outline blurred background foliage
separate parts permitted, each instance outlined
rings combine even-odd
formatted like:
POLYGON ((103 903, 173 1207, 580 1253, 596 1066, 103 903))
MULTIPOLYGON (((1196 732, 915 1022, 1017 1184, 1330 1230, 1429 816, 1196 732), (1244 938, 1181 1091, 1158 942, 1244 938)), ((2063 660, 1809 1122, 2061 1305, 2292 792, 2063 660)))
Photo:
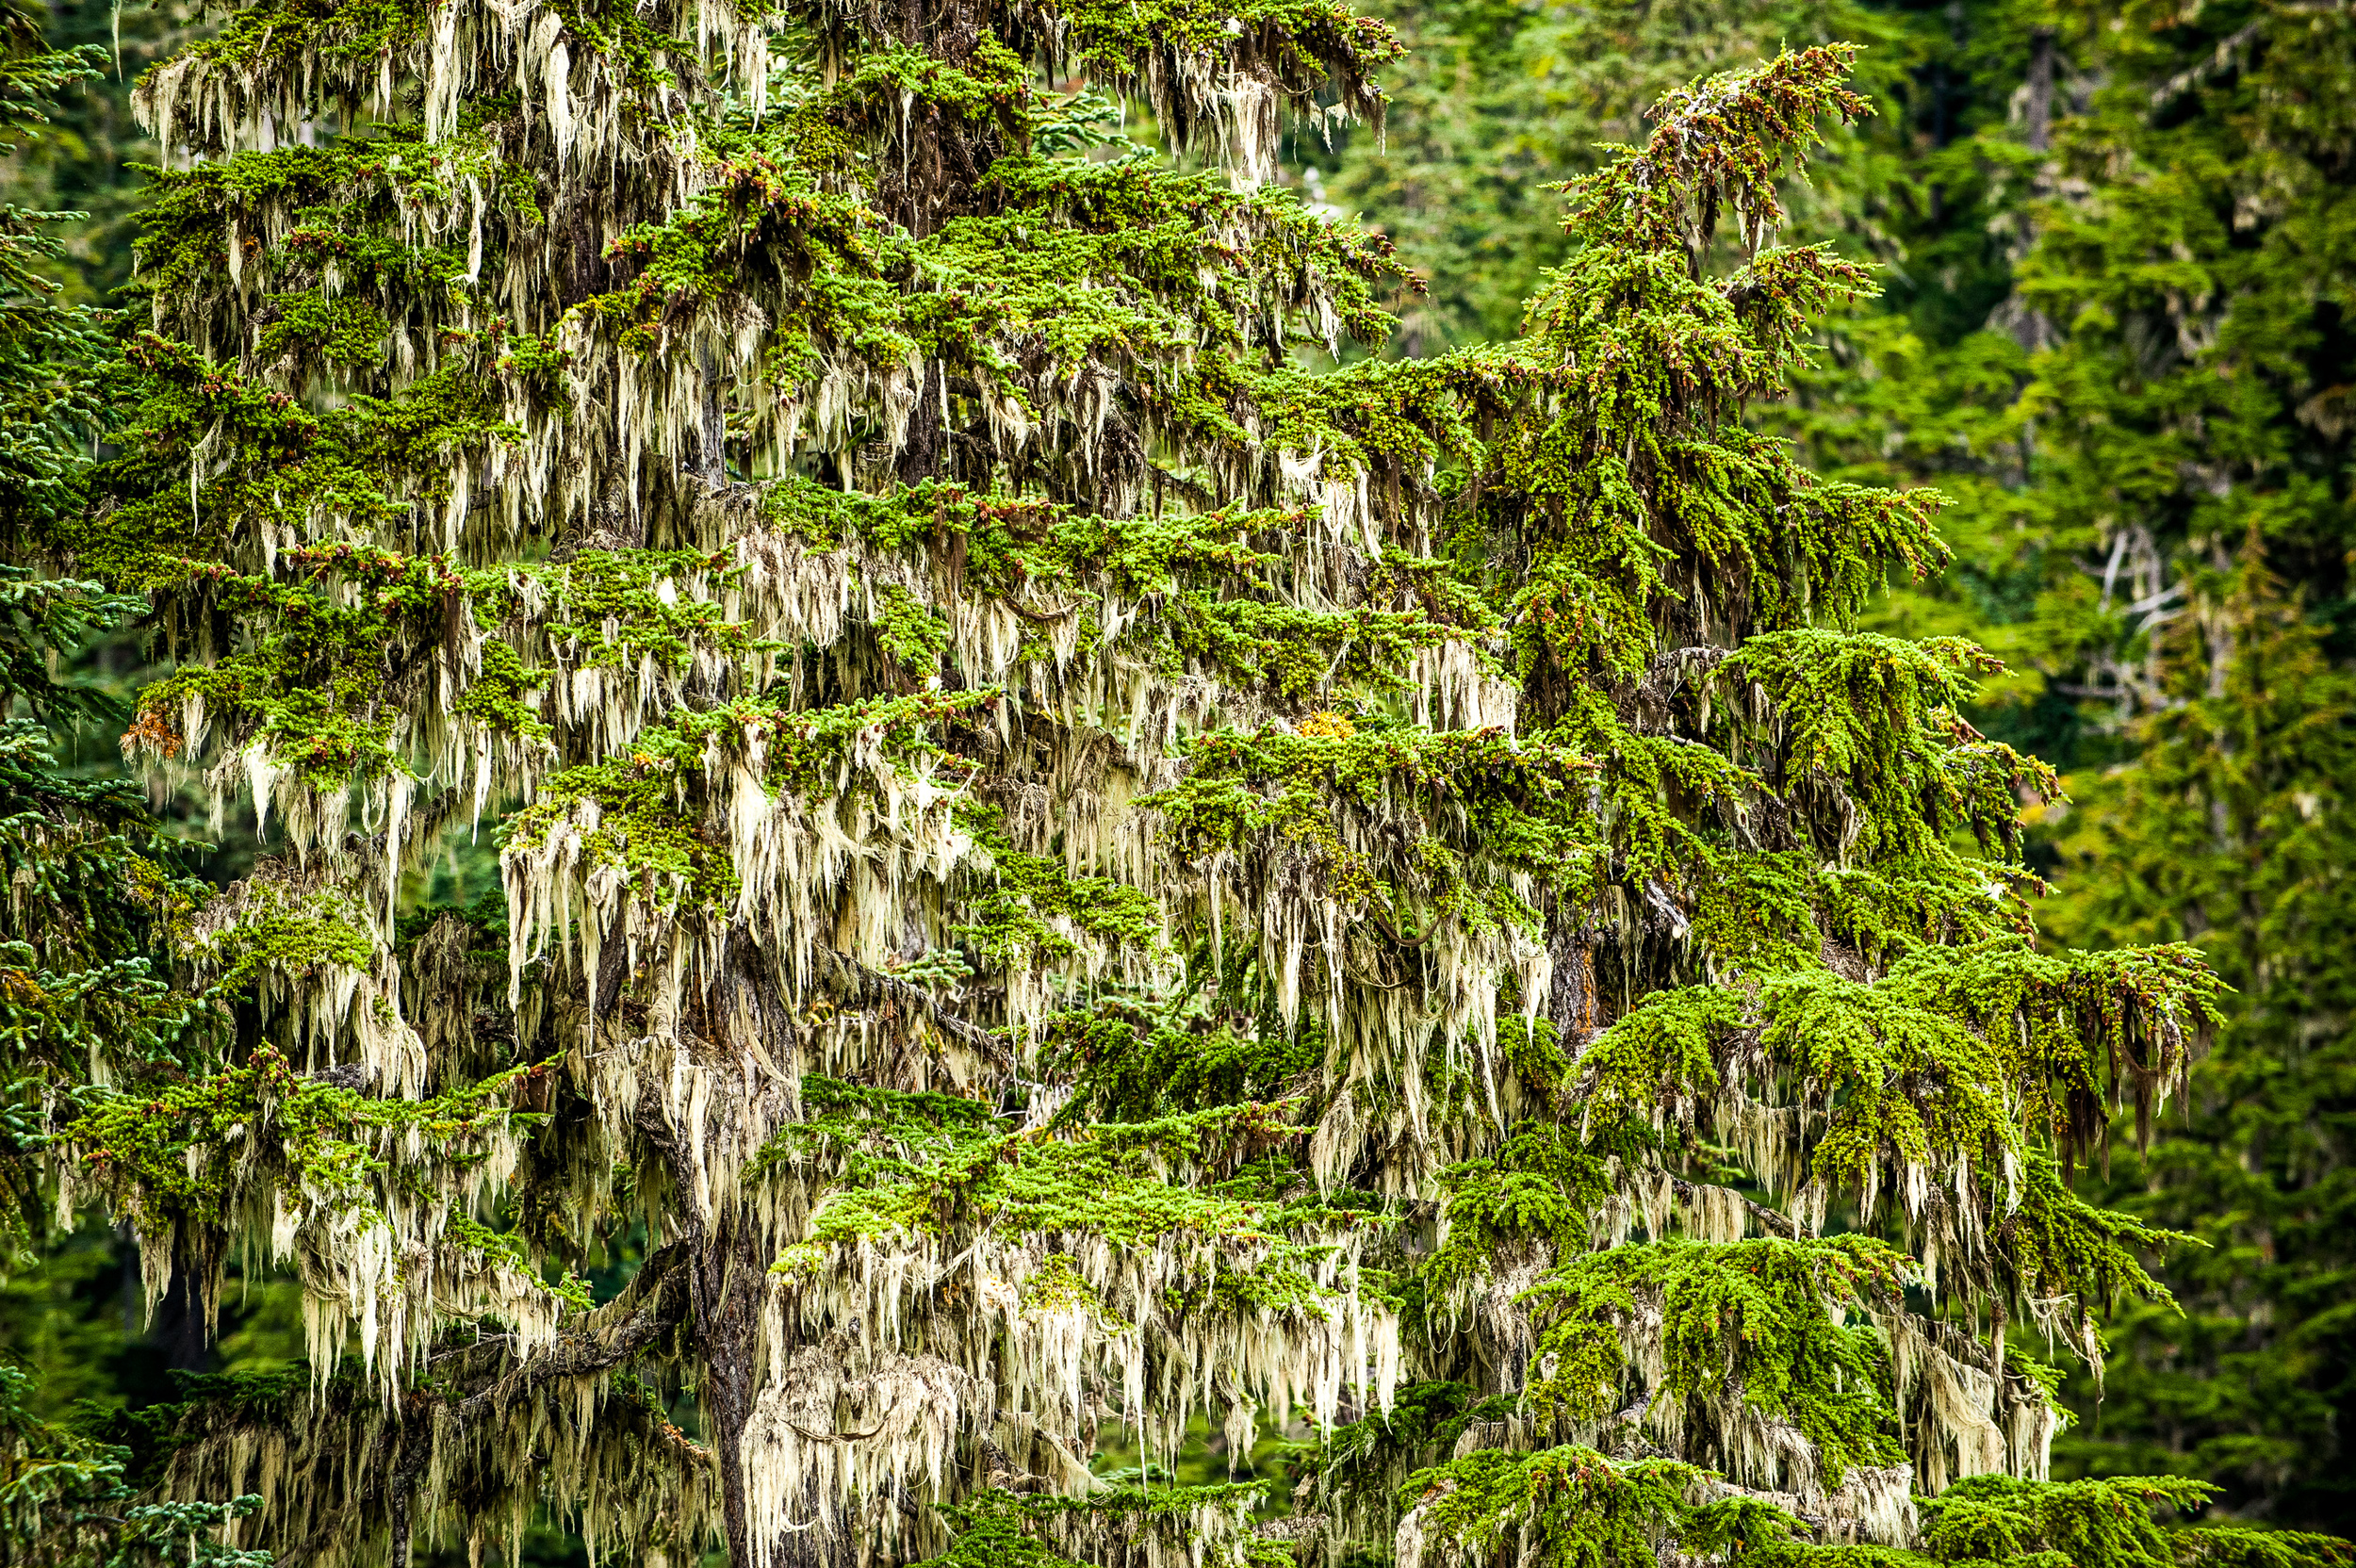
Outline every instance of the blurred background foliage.
MULTIPOLYGON (((1415 356, 1512 334, 1543 272, 1564 256, 1553 185, 1595 166, 1600 146, 1642 139, 1646 106, 1669 86, 1813 41, 1856 41, 1876 115, 1840 134, 1791 198, 1791 239, 1880 263, 1884 293, 1831 325, 1799 395, 1750 412, 1830 476, 1937 486, 1955 564, 1935 581, 1892 583, 1881 629, 1974 636, 2008 663, 1973 722, 2063 769, 2067 799, 2025 799, 2054 944, 2196 940, 2235 988, 2232 1021, 2150 1150, 2080 1175, 2087 1194, 2203 1240, 2163 1261, 2182 1311, 2124 1310, 2102 1380, 2078 1368, 2057 1474, 2192 1474, 2225 1483, 2232 1511, 2268 1523, 2349 1532, 2356 1511, 2356 653, 2349 438, 2356 430, 2356 15, 2344 0, 1363 0, 1407 41, 1384 132, 1296 133, 1289 166, 1306 199, 1390 234, 1418 271, 1391 352, 1415 356)), ((231 1284, 221 1337, 207 1346, 172 1301, 144 1322, 130 1249, 92 1218, 9 1262, 0 1291, 0 1358, 37 1375, 21 1397, 31 1413, 111 1431, 174 1395, 173 1376, 281 1364, 298 1353, 294 1301, 268 1279, 231 1284)), ((98 333, 128 275, 142 163, 157 156, 127 114, 129 81, 205 23, 184 0, 136 9, 85 0, 18 20, 10 57, 94 44, 105 61, 0 163, 11 214, 76 212, 27 263, 98 333)), ((471 901, 495 876, 484 848, 457 846, 415 889, 419 901, 471 901)), ((73 661, 94 687, 127 691, 141 664, 133 630, 90 640, 73 661)), ((203 874, 224 881, 251 856, 248 833, 166 800, 166 816, 218 845, 203 874)), ((115 730, 85 716, 59 738, 68 772, 112 774, 115 730)), ((644 1238, 614 1239, 616 1281, 644 1238)), ((579 1548, 550 1532, 548 1560, 579 1548)))

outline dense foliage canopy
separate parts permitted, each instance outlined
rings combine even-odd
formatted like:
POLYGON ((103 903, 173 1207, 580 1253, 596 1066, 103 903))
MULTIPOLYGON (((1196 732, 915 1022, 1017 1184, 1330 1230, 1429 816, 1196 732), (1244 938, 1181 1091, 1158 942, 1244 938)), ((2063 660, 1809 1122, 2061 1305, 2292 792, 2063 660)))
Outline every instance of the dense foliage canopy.
MULTIPOLYGON (((521 1549, 536 1520, 597 1554, 735 1562, 2002 1563, 2342 1562, 2341 1544, 2196 1521, 2209 1474, 2052 1479, 2068 1413, 2047 1358, 2104 1367, 2104 1315, 2169 1332, 2153 1267, 2214 1203, 2280 1203, 2162 1143, 2159 1201, 2086 1194, 2135 1167, 2217 1025, 2243 1082, 2315 1040, 2312 972, 2262 956, 2330 943, 2345 702, 2327 636, 2288 609, 2269 566, 2332 536, 2283 502, 2211 514, 2196 450, 2134 495, 2106 431, 2255 463, 2262 495, 2312 468, 2233 375, 2123 396, 2053 439, 2167 284, 2094 312, 2063 219, 2141 125, 2091 77, 2057 141, 2053 99, 2077 35, 2036 28, 2013 356, 1887 312, 1858 254, 1904 262, 1903 160, 1837 41, 1739 49, 1775 7, 1544 14, 1643 63, 1603 82, 1615 149, 1559 134, 1575 117, 1496 83, 1444 136, 1421 99, 1370 148, 1400 43, 1323 0, 1228 13, 1182 1, 740 10, 678 6, 254 5, 141 79, 138 106, 165 148, 139 245, 133 311, 109 340, 26 266, 12 588, 8 1161, 25 1225, 103 1212, 126 1228, 150 1308, 203 1345, 226 1282, 284 1275, 308 1369, 205 1379, 118 1424, 127 1450, 40 1421, 16 1381, 11 1528, 57 1560, 392 1560, 521 1549), (1965 587, 2024 579, 2053 623, 2078 549, 2109 548, 2102 604, 2077 642, 2033 645, 2051 699, 2075 681, 2150 717, 2145 763, 2064 818, 2061 780, 1972 716, 2001 670, 1937 587, 1934 476, 1965 500, 1965 587), (1303 202, 1285 163, 1314 139, 1328 198, 1458 170, 1488 126, 1520 126, 1562 196, 1522 188, 1436 290, 1391 239, 1303 202), (158 666, 142 680, 123 746, 165 801, 252 841, 233 881, 158 838, 136 793, 57 760, 49 728, 96 695, 58 682, 52 656, 138 615, 158 666), (2135 842, 2041 940, 2038 814, 2135 842), (495 851, 498 891, 441 901, 434 871, 495 851), (1214 1446, 1254 1478, 1173 1485, 1168 1467, 1214 1446), (1999 518, 2039 508, 2034 547, 1999 558, 1999 518)), ((2254 316, 2244 386, 2303 370, 2254 316)), ((1905 28, 1840 9, 1808 25, 1896 41, 1905 28)), ((90 66, 23 51, 27 90, 90 66)))
POLYGON ((1383 223, 1432 279, 1423 329, 1441 342, 1502 332, 1562 245, 1522 179, 1576 175, 1628 129, 1665 80, 1825 37, 1867 43, 1858 72, 1881 112, 1834 133, 1791 206, 1800 234, 1882 262, 1883 296, 1834 318, 1793 400, 1752 410, 1764 428, 1796 435, 1819 470, 1862 482, 1936 484, 1954 565, 1868 611, 1868 624, 1898 633, 1972 635, 2011 666, 1983 692, 1974 723, 2058 764, 2074 803, 2031 805, 2027 858, 2057 886, 2039 909, 2046 932, 2069 943, 2195 939, 2232 986, 2217 1051, 2196 1068, 2184 1121, 2164 1120, 2150 1162, 2128 1153, 2089 1191, 2201 1239, 2164 1254, 2178 1306, 2130 1311, 2116 1325, 2106 1382, 2074 1375, 2056 1462, 2076 1475, 2165 1470, 2223 1481, 2237 1506, 2277 1519, 2348 1528, 2356 1389, 2343 1308, 2349 1268, 2350 963, 2336 908, 2350 603, 2348 386, 2356 383, 2346 322, 2356 227, 2345 107, 2356 72, 2347 14, 2300 3, 2106 5, 1988 0, 1935 7, 1664 3, 1532 8, 1439 2, 1395 8, 1415 66, 1397 77, 1386 141, 1354 136, 1319 158, 1321 188, 1383 223))

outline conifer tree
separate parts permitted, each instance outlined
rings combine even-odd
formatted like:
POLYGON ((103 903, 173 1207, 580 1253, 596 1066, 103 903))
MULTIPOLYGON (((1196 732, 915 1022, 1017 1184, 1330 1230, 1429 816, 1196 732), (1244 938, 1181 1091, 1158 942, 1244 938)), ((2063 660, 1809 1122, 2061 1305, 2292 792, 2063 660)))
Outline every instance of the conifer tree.
POLYGON ((1888 570, 1937 565, 1931 497, 1821 482, 1740 419, 1794 368, 1811 315, 1870 283, 1828 250, 1779 246, 1775 182, 1830 119, 1864 113, 1833 48, 1669 94, 1653 136, 1573 190, 1573 252, 1513 345, 1317 369, 1384 336, 1389 249, 1267 186, 1283 117, 1373 116, 1389 36, 1325 0, 726 10, 715 5, 253 7, 141 84, 144 110, 186 162, 162 179, 139 260, 150 320, 125 353, 137 408, 88 515, 51 537, 77 569, 147 596, 174 672, 143 694, 129 749, 253 810, 278 851, 186 919, 178 974, 215 1022, 146 1059, 104 1043, 49 1105, 63 1200, 102 1200, 137 1229, 151 1296, 254 1256, 300 1278, 314 1364, 295 1385, 216 1384, 179 1415, 158 1483, 174 1496, 262 1496, 240 1539, 297 1561, 407 1560, 433 1539, 496 1552, 552 1507, 602 1556, 735 1563, 1252 1561, 1375 1548, 1406 1561, 2148 1563, 2257 1551, 2226 1535, 2158 1532, 2144 1505, 2194 1506, 2197 1481, 2044 1484, 2053 1374, 2005 1345, 2016 1319, 2083 1353, 2159 1234, 2070 1193, 2121 1099, 2147 1112, 2179 1081, 2214 1010, 2215 978, 2183 947, 2049 956, 2029 944, 2015 793, 2051 776, 1960 720, 1981 655, 1849 629, 1888 570), (1102 1481, 1090 1456, 1121 1434, 1166 1460, 1205 1416, 1240 1456, 1264 1425, 1308 1429, 1289 1492, 1102 1481), (405 874, 445 845, 491 833, 503 896, 460 909, 405 904, 405 874), (1193 172, 1121 138, 1106 102, 1040 77, 1138 96, 1193 172), (574 1272, 634 1225, 646 1256, 611 1294, 574 1272))

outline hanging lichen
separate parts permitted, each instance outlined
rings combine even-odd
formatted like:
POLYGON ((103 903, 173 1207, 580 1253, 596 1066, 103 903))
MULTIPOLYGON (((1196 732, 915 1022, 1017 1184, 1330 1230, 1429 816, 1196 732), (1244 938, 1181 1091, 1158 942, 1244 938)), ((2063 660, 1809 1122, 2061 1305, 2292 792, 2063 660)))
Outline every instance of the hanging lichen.
POLYGON ((137 408, 57 551, 149 602, 170 673, 144 693, 126 747, 156 774, 249 803, 277 853, 173 923, 190 1027, 168 1067, 134 1029, 49 1105, 57 1180, 136 1227, 153 1296, 187 1270, 206 1300, 233 1248, 302 1281, 315 1375, 282 1387, 202 1389, 181 1414, 167 1486, 264 1500, 238 1536, 315 1561, 402 1560, 429 1536, 509 1552, 538 1506, 624 1561, 783 1564, 1337 1562, 1368 1546, 1409 1563, 2055 1562, 2103 1508, 2102 1563, 2146 1562, 2142 1503, 2191 1492, 2046 1488, 2053 1377, 2004 1340, 2016 1318, 2081 1352, 2157 1236, 2075 1199, 2067 1177, 2126 1097, 2149 1118, 2214 1020, 2215 982, 2189 951, 2052 955, 2035 944, 2013 801, 2053 776, 1962 721, 1984 654, 1853 629, 1889 571, 1936 569, 1935 498, 1822 482, 1742 420, 1797 364, 1813 314, 1872 284, 1832 253, 1778 247, 1776 191, 1828 115, 1858 115, 1840 50, 1812 50, 1669 95, 1652 139, 1570 191, 1572 253, 1515 342, 1414 363, 1343 353, 1385 339, 1403 263, 1272 185, 1283 117, 1373 116, 1389 33, 1325 0, 934 7, 260 3, 141 84, 139 103, 172 155, 139 252, 147 318, 120 367, 137 408), (1203 1418, 1246 1453, 1265 1420, 1307 1430, 1291 1488, 1115 1486, 1090 1466, 1116 1438, 1165 1462, 1203 1418), (404 880, 452 834, 493 834, 504 891, 465 911, 405 906, 404 880), (598 1303, 569 1271, 603 1222, 644 1221, 652 1253, 620 1296, 598 1303), (1105 100, 1045 90, 1071 75, 1142 99, 1194 173, 1121 138, 1105 100))

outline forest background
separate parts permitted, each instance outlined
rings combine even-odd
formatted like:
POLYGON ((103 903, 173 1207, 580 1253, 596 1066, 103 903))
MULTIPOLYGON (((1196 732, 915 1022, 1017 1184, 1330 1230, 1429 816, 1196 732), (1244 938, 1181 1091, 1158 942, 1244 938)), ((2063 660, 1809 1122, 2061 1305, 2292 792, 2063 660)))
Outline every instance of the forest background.
MULTIPOLYGON (((1955 565, 1930 585, 1892 584, 1878 628, 1911 636, 1968 633, 2007 662, 1973 722, 2063 769, 2068 798, 2026 801, 2049 941, 2076 948, 2191 939, 2234 988, 2229 1024, 2149 1150, 2079 1174, 2087 1197, 2200 1238, 2161 1262, 2179 1308, 2122 1307, 2102 1386, 2081 1366, 2068 1390, 2079 1420, 2055 1445, 2055 1475, 2185 1474, 2218 1481, 2242 1516, 2346 1533, 2356 1527, 2356 609, 2349 437, 2356 433, 2356 17, 2345 2, 1699 0, 1571 5, 1531 0, 1368 0, 1406 41, 1385 133, 1294 131, 1285 166, 1307 198, 1389 233, 1417 273, 1393 351, 1415 354, 1512 335, 1543 270, 1564 256, 1554 185, 1596 166, 1600 145, 1642 139, 1644 108, 1665 89, 1792 47, 1843 39, 1863 45, 1859 83, 1879 112, 1838 136, 1792 203, 1797 235, 1882 266, 1883 295, 1835 323, 1799 396, 1756 415, 1828 476, 1939 487, 1955 565)), ((171 1400, 186 1374, 271 1366, 301 1353, 293 1288, 247 1279, 209 1346, 172 1299, 142 1322, 135 1250, 95 1220, 8 1268, 0 1291, 0 1360, 34 1373, 27 1412, 97 1426, 171 1400)), ((207 24, 181 1, 119 11, 94 1, 12 20, 11 54, 89 45, 100 74, 55 91, 56 112, 0 165, 8 225, 57 235, 48 306, 139 309, 130 260, 148 145, 126 109, 139 71, 207 24)), ((122 692, 139 684, 141 651, 127 633, 91 643, 74 675, 122 692)), ((116 732, 89 722, 61 741, 88 776, 117 775, 116 732)), ((447 864, 417 897, 461 901, 490 890, 490 857, 447 864)), ((199 869, 225 882, 245 861, 235 827, 199 869)), ((550 1532, 534 1556, 564 1561, 579 1545, 550 1532)))

